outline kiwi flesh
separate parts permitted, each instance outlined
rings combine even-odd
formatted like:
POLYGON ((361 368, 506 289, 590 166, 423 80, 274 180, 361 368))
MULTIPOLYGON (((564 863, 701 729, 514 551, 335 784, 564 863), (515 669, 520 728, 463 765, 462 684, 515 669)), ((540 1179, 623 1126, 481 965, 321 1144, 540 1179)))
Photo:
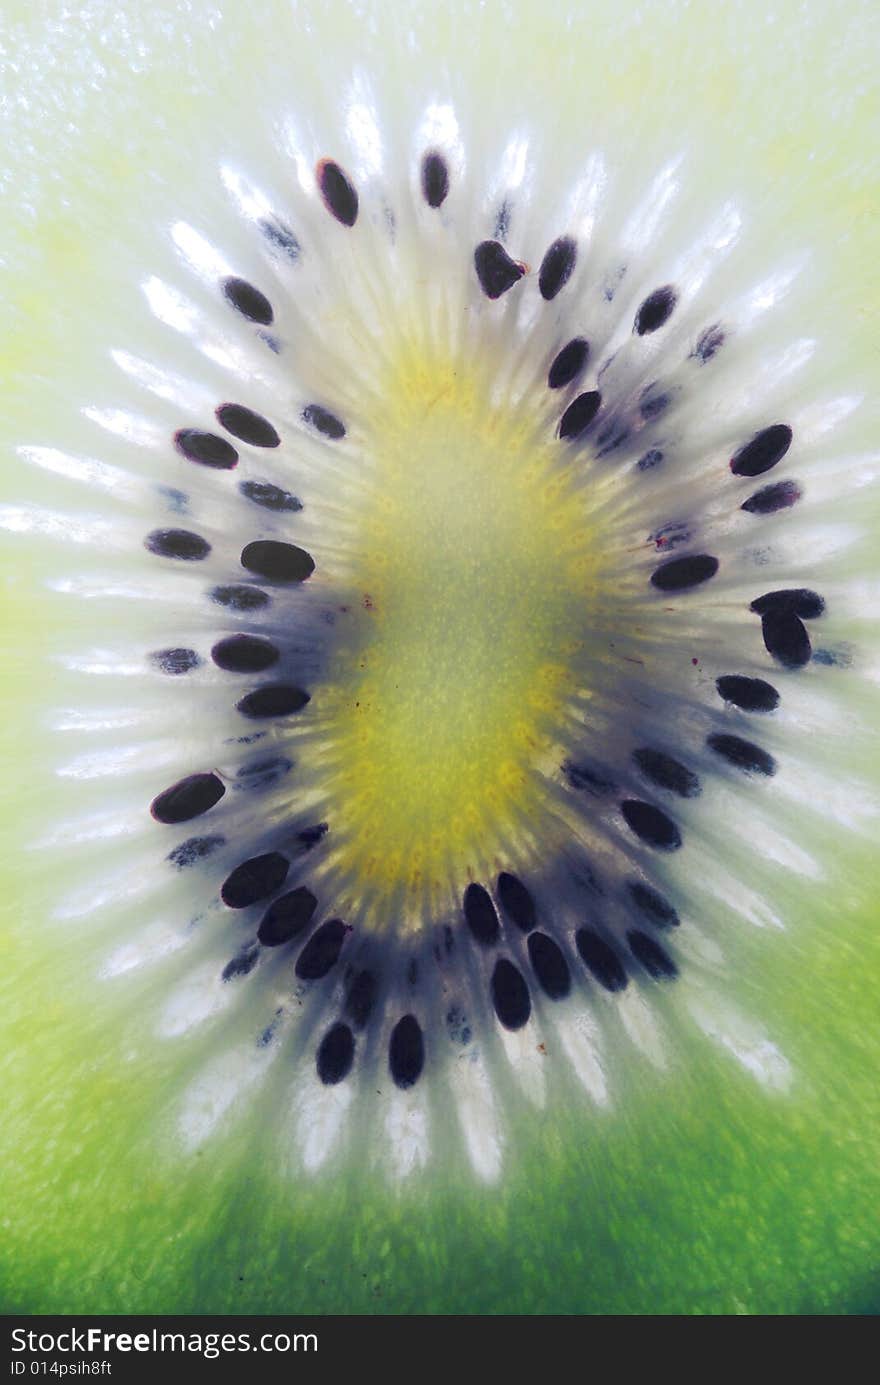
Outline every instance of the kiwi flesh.
MULTIPOLYGON (((278 1304, 294 1244, 327 1245, 294 1291, 305 1307, 340 1302, 339 1281, 392 1307, 446 1307, 449 1257, 499 1258, 510 1239, 476 1214, 487 1195, 523 1250, 504 1286, 523 1310, 549 1308, 527 1266, 534 1255, 562 1299, 558 1228, 580 1183, 627 1214, 620 1244, 609 1234, 618 1217, 584 1216, 578 1246, 600 1233, 609 1253, 568 1290, 575 1311, 648 1308, 647 1267, 662 1279, 657 1306, 817 1304, 818 1277, 799 1283, 789 1256, 773 1278, 725 1247, 743 1220, 713 1221, 710 1288, 683 1287, 684 1189, 751 1197, 764 1211, 765 1241, 815 1195, 806 1170, 774 1224, 769 1191, 735 1175, 769 1151, 778 1172, 806 1122, 805 1071, 833 1106, 831 1075, 848 1052, 849 1129, 870 1129, 864 1062, 843 1006, 812 999, 817 967, 838 999, 845 976, 826 936, 844 898, 858 939, 872 773, 842 742, 869 723, 871 648, 856 557, 864 530, 850 493, 860 472, 857 368, 826 381, 803 344, 817 301, 788 246, 771 253, 729 187, 715 200, 665 158, 615 156, 611 194, 590 214, 591 181, 527 159, 500 118, 488 150, 476 117, 447 148, 435 109, 428 139, 404 102, 375 126, 391 148, 417 129, 413 150, 372 176, 367 118, 341 132, 315 119, 299 189, 278 178, 269 198, 253 170, 273 185, 272 155, 213 160, 193 193, 139 240, 135 282, 168 331, 131 299, 115 330, 100 316, 117 367, 72 382, 82 414, 59 402, 50 427, 15 434, 16 456, 52 481, 24 481, 7 526, 28 527, 32 568, 55 592, 91 597, 55 622, 62 670, 35 710, 50 749, 32 757, 31 778, 62 769, 51 812, 25 794, 26 842, 63 882, 29 886, 52 933, 50 957, 23 956, 17 987, 45 1004, 48 975, 58 987, 53 1028, 72 1056, 52 1064, 44 1087, 56 1114, 71 1083, 94 1113, 65 1119, 64 1188, 100 1186, 109 1164, 99 1128, 111 1129, 124 1178, 91 1209, 87 1190, 61 1232, 24 1215, 13 1301, 34 1303, 39 1266, 52 1265, 43 1305, 213 1306, 278 1304), (580 728, 549 756, 545 728, 560 706, 552 688, 534 703, 542 791, 494 836, 489 808, 453 858, 449 880, 397 866, 379 877, 357 832, 335 863, 333 802, 351 793, 344 761, 321 786, 332 753, 315 689, 389 697, 356 671, 385 615, 382 563, 359 585, 365 533, 393 561, 385 503, 427 544, 433 519, 392 486, 410 450, 422 377, 448 383, 483 400, 511 485, 530 505, 508 518, 521 543, 509 570, 490 546, 505 518, 503 500, 475 493, 464 515, 474 555, 512 578, 489 589, 496 607, 524 577, 523 627, 503 626, 494 651, 501 662, 536 625, 568 647, 575 628, 550 535, 578 566, 592 642, 569 653, 580 728), (127 1229, 111 1286, 75 1298, 80 1232, 120 1216, 127 1229), (530 474, 533 458, 573 479, 560 514, 530 474), (171 1245, 172 1204, 187 1241, 139 1288, 134 1263, 171 1245), (182 1284, 207 1251, 216 1262, 201 1300, 182 1284), (396 303, 409 313, 404 351, 381 335, 396 303), (816 1055, 798 1037, 801 1015, 832 1036, 816 1055), (272 1268, 269 1286, 250 1287, 257 1246, 272 1268), (380 461, 383 503, 359 531, 380 461), (360 932, 365 950, 319 993, 360 932), (722 262, 701 282, 695 268, 708 243, 722 262), (463 355, 437 360, 450 320, 463 355), (328 877, 340 893, 308 910, 328 877), (447 926, 463 961, 444 962, 447 926), (290 1199, 273 1252, 270 1223, 290 1199), (427 1251, 411 1234, 427 1218, 427 1251), (653 1188, 651 1226, 638 1210, 653 1188)), ((834 1266, 871 1262, 838 1231, 810 1244, 834 1266)), ((476 617, 460 596, 446 679, 476 617)), ((401 811, 379 836, 385 861, 412 817, 401 811)), ((456 1302, 477 1308, 501 1304, 474 1281, 456 1302)), ((50 1162, 32 1157, 33 1187, 51 1192, 50 1162)), ((30 589, 23 624, 55 606, 30 589)), ((33 1141, 33 1068, 21 1118, 33 1141)), ((403 740, 410 767, 421 752, 416 727, 403 740)), ((470 673, 484 707, 493 682, 470 673)))

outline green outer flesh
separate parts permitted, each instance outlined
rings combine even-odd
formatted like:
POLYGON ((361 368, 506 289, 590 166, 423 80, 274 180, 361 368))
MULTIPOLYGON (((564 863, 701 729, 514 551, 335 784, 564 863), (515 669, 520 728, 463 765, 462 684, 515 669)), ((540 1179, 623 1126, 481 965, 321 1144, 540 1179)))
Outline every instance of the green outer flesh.
MULTIPOLYGON (((615 1115, 553 1109, 538 1123, 527 1109, 510 1113, 511 1166, 497 1190, 445 1179, 439 1167, 398 1195, 360 1170, 314 1182, 277 1174, 260 1133, 259 1109, 199 1155, 164 1164, 155 1158, 150 1133, 164 1117, 182 1057, 175 1045, 143 1045, 136 1063, 116 1062, 137 1032, 121 991, 105 997, 93 980, 94 954, 62 946, 65 931, 47 918, 56 887, 50 859, 19 854, 19 846, 76 797, 51 777, 52 754, 34 754, 53 695, 46 659, 70 631, 70 603, 40 589, 43 577, 69 567, 72 554, 11 541, 4 564, 6 658, 0 698, 7 800, 0 821, 8 918, 2 964, 3 1163, 8 1170, 0 1264, 0 1307, 9 1312, 617 1312, 732 1313, 865 1312, 880 1308, 880 1165, 878 869, 875 838, 830 831, 826 881, 785 885, 785 934, 744 930, 731 962, 750 982, 733 993, 770 1031, 796 1070, 792 1095, 770 1098, 708 1041, 676 1035, 674 1071, 614 1088, 615 1115)), ((506 44, 504 81, 544 46, 571 66, 552 83, 562 109, 613 112, 615 120, 638 119, 715 150, 721 171, 774 199, 767 240, 784 247, 786 225, 809 227, 809 244, 840 247, 828 302, 846 324, 851 359, 834 361, 835 376, 876 388, 877 186, 876 6, 813 4, 808 25, 796 4, 781 6, 773 27, 758 3, 689 11, 592 5, 574 24, 523 5, 506 44)), ((270 16, 290 27, 288 10, 265 4, 257 22, 232 14, 216 33, 196 15, 175 16, 193 46, 180 54, 159 35, 159 17, 111 16, 110 27, 139 29, 155 51, 135 79, 109 48, 101 98, 83 88, 88 35, 72 52, 20 3, 4 15, 25 73, 28 43, 59 56, 61 67, 33 80, 39 93, 49 83, 81 133, 42 132, 35 116, 15 110, 8 142, 17 191, 45 220, 36 235, 14 195, 2 229, 3 293, 13 330, 0 350, 8 390, 2 465, 27 496, 29 483, 5 443, 39 440, 51 381, 71 375, 70 342, 77 341, 76 380, 59 391, 58 408, 73 408, 86 381, 105 378, 106 312, 91 311, 113 277, 91 230, 127 199, 149 204, 138 169, 161 164, 174 177, 185 170, 198 130, 222 113, 209 87, 229 90, 234 64, 253 60, 253 91, 272 52, 270 16), (116 116, 162 111, 167 144, 146 117, 114 154, 116 116), (94 222, 76 213, 87 188, 100 203, 94 222)), ((428 5, 420 23, 425 52, 451 50, 452 17, 428 5)), ((840 770, 880 784, 879 753, 855 744, 840 770)), ((840 698, 877 725, 863 682, 840 679, 840 698)), ((347 12, 339 25, 340 71, 361 40, 357 20, 347 12)), ((461 62, 475 65, 485 18, 474 20, 461 62)), ((306 66, 309 43, 291 46, 291 91, 306 66)), ((866 543, 850 560, 876 577, 878 560, 866 543)), ((844 633, 869 653, 877 635, 865 626, 844 633)))

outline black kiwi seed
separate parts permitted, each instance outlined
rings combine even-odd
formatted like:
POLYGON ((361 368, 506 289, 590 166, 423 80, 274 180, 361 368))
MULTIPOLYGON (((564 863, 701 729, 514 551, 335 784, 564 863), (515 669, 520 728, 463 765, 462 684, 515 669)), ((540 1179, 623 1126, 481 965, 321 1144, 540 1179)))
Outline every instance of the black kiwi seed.
POLYGON ((256 575, 274 582, 303 582, 315 571, 315 564, 310 554, 298 546, 275 540, 256 540, 246 545, 241 552, 241 564, 256 575))
POLYGON ((574 337, 558 353, 551 364, 548 374, 548 388, 559 389, 571 384, 582 372, 585 367, 589 354, 589 343, 584 337, 574 337))
POLYGON ((562 771, 570 787, 579 792, 587 792, 597 796, 611 792, 615 787, 615 783, 600 770, 585 762, 576 763, 569 760, 562 765, 562 771))
POLYGON ((762 633, 765 647, 774 659, 785 667, 792 668, 802 667, 809 662, 812 652, 811 642, 805 626, 798 616, 790 613, 771 612, 762 617, 762 633))
POLYGON ((501 905, 505 913, 523 932, 528 933, 536 926, 536 911, 534 901, 528 889, 519 878, 508 872, 503 872, 498 875, 496 889, 501 905))
POLYGON ((678 969, 674 961, 655 939, 640 930, 627 931, 627 941, 633 955, 653 979, 674 979, 678 974, 678 969))
POLYGON ((213 433, 193 428, 179 429, 174 437, 175 447, 189 460, 214 469, 233 469, 237 464, 239 459, 237 450, 225 439, 213 433))
POLYGON ((721 697, 746 712, 770 712, 776 709, 779 703, 779 693, 772 685, 764 680, 740 675, 723 675, 716 680, 716 687, 721 697))
POLYGON ((366 968, 357 973, 348 990, 345 1002, 345 1009, 356 1028, 361 1029, 365 1026, 373 1009, 378 988, 376 976, 366 968))
POLYGON ((244 634, 237 634, 225 638, 217 642, 211 650, 212 661, 219 667, 227 671, 241 673, 251 673, 260 672, 274 665, 280 657, 279 651, 273 643, 265 638, 244 634))
POLYGON ((225 837, 217 834, 188 838, 169 853, 166 859, 178 869, 185 869, 208 857, 225 844, 225 837))
POLYGON ((228 277, 222 283, 222 292, 229 303, 241 314, 252 322, 266 326, 271 325, 274 316, 272 307, 267 297, 251 283, 239 277, 228 277))
POLYGON ((310 922, 317 908, 317 898, 308 888, 301 886, 275 899, 264 914, 258 929, 257 937, 262 945, 272 947, 286 943, 303 931, 310 922))
POLYGON ((396 1023, 391 1033, 389 1043, 389 1069, 395 1085, 402 1089, 407 1089, 416 1083, 423 1069, 425 1056, 424 1038, 417 1020, 412 1014, 407 1014, 396 1023))
POLYGON ((319 1078, 326 1085, 335 1085, 344 1079, 350 1071, 354 1062, 355 1042, 351 1029, 344 1023, 338 1022, 329 1029, 322 1039, 316 1054, 316 1065, 319 1078))
POLYGON ((193 532, 181 529, 162 529, 152 531, 144 541, 144 546, 154 555, 186 561, 201 561, 211 553, 211 545, 201 536, 193 532))
POLYGON ((318 404, 309 404, 303 409, 302 416, 303 420, 323 435, 332 440, 339 440, 345 436, 346 430, 342 422, 333 414, 325 408, 318 404))
POLYGON ((617 953, 599 934, 588 928, 581 928, 576 933, 575 942, 581 958, 596 981, 611 993, 626 988, 628 981, 627 973, 617 953))
POLYGON ((762 748, 749 741, 734 735, 723 733, 712 733, 707 738, 707 746, 734 767, 747 773, 771 776, 776 773, 777 764, 773 756, 762 748))
POLYGON ((259 957, 259 948, 252 945, 246 947, 227 963, 221 974, 221 978, 225 983, 237 977, 247 975, 254 969, 259 957))
POLYGON ((691 555, 671 560, 660 565, 651 575, 651 584, 660 591, 667 592, 683 591, 703 583, 715 576, 719 567, 718 559, 709 555, 691 555))
POLYGON ((637 908, 654 924, 661 927, 674 927, 679 925, 680 919, 677 911, 671 903, 654 888, 641 881, 632 881, 627 885, 630 895, 637 908))
POLYGON ((172 648, 152 652, 150 658, 159 670, 167 675, 176 676, 184 675, 201 665, 202 661, 196 651, 188 648, 172 648))
POLYGON ((817 593, 808 589, 788 589, 769 592, 752 601, 750 605, 751 611, 762 616, 769 615, 795 615, 803 620, 817 618, 825 611, 825 600, 817 593))
POLYGON ((637 312, 634 323, 634 332, 640 336, 652 333, 660 328, 669 318, 677 303, 677 295, 673 286, 667 285, 655 290, 643 301, 637 312))
POLYGON ((669 755, 652 748, 646 747, 636 749, 633 753, 633 760, 644 775, 656 785, 684 797, 696 797, 701 791, 700 781, 696 773, 669 755))
POLYGON ((296 686, 285 684, 267 684, 245 696, 236 703, 237 710, 246 717, 256 719, 290 715, 299 711, 309 703, 310 697, 308 693, 296 686))
POLYGON ((637 470, 644 471, 652 469, 661 463, 664 458, 664 454, 661 450, 654 448, 647 451, 639 460, 637 464, 637 470))
POLYGON ((225 403, 216 408, 215 415, 223 427, 234 436, 254 446, 266 448, 274 448, 280 446, 280 437, 273 425, 263 416, 243 405, 232 403, 225 403))
POLYGON ((489 240, 479 243, 474 253, 474 265, 483 293, 492 300, 498 299, 523 277, 527 268, 521 263, 513 260, 497 240, 489 240))
POLYGON ((474 938, 484 946, 492 945, 497 941, 500 931, 498 918, 490 896, 482 885, 475 883, 470 883, 465 891, 463 902, 463 911, 466 922, 474 938))
POLYGON ((267 593, 257 587, 238 585, 215 586, 210 593, 211 599, 217 604, 236 611, 250 611, 262 608, 269 604, 271 599, 267 593))
POLYGON ((435 152, 428 152, 423 158, 421 168, 421 185, 424 199, 431 208, 438 209, 446 199, 449 189, 449 172, 446 162, 440 154, 435 152))
POLYGON ((501 958, 496 962, 491 979, 491 994, 494 1009, 499 1020, 504 1027, 513 1030, 521 1028, 527 1023, 531 1013, 531 1001, 527 985, 521 973, 512 962, 505 958, 501 958))
POLYGON ((204 772, 190 775, 180 780, 158 795, 151 803, 150 812, 157 821, 170 825, 184 822, 201 815, 213 808, 225 794, 225 786, 220 778, 212 772, 204 772))
POLYGON ((706 329, 699 338, 692 354, 702 363, 706 363, 713 358, 724 343, 726 338, 724 330, 717 324, 706 329))
POLYGON ((560 237, 553 242, 545 253, 539 271, 539 289, 543 298, 548 301, 553 300, 569 280, 576 264, 577 254, 577 244, 572 237, 560 237))
POLYGON ((743 446, 734 455, 730 462, 730 470, 737 476, 754 477, 762 474, 773 468, 787 453, 792 443, 793 433, 791 428, 784 424, 774 424, 758 432, 743 446))
POLYGON ((558 428, 558 435, 562 440, 571 441, 578 439, 587 429, 594 419, 601 405, 601 392, 594 390, 582 393, 576 397, 563 413, 558 428))
POLYGON ((758 515, 772 514, 792 506, 800 500, 802 493, 798 485, 794 481, 788 480, 769 485, 758 490, 739 507, 742 511, 758 515))
POLYGON ((629 799, 621 803, 621 811, 627 824, 636 836, 647 845, 659 850, 668 851, 678 850, 682 845, 681 833, 675 822, 656 806, 641 800, 629 799))
POLYGON ((239 492, 253 503, 268 510, 279 512, 300 512, 303 508, 303 504, 295 495, 269 482, 254 480, 249 480, 239 483, 239 492))
POLYGON ((342 168, 335 162, 329 159, 321 159, 316 168, 318 184, 325 207, 339 222, 348 227, 353 227, 358 217, 359 201, 357 191, 342 168))
POLYGON ((303 980, 315 980, 323 978, 337 962, 349 929, 341 919, 332 919, 319 927, 308 941, 299 956, 295 967, 296 975, 303 980))
POLYGON ((558 944, 549 936, 540 932, 532 932, 528 939, 528 950, 531 963, 542 989, 548 997, 555 1000, 563 998, 570 992, 571 979, 569 966, 558 944))
POLYGON ((245 908, 273 894, 285 881, 289 868, 289 860, 280 852, 270 852, 245 860, 230 873, 221 887, 221 898, 228 907, 235 909, 245 908))

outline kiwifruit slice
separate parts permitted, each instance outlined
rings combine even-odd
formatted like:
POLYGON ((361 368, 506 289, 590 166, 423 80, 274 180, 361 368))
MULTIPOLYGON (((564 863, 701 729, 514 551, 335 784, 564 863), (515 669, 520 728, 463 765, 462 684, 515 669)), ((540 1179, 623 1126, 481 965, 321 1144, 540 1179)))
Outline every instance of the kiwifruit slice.
POLYGON ((68 101, 36 75, 7 156, 18 203, 4 230, 11 321, 9 558, 10 839, 16 893, 9 967, 10 1138, 22 1172, 6 1244, 8 1299, 17 1309, 771 1311, 864 1304, 873 1257, 876 943, 871 924, 876 725, 871 401, 865 378, 871 231, 855 213, 868 181, 852 114, 869 44, 832 14, 790 12, 801 62, 789 76, 725 16, 555 15, 427 7, 416 35, 400 17, 316 6, 305 38, 293 19, 177 13, 127 24, 100 10, 79 30, 16 35, 16 63, 69 85, 68 101), (847 57, 828 72, 827 35, 847 57))

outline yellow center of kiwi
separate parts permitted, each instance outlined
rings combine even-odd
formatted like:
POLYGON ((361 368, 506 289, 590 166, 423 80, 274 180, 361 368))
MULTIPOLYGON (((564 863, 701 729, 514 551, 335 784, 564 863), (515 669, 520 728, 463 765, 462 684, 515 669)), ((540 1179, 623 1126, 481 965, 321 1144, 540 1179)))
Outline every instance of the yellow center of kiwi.
POLYGON ((574 458, 568 467, 546 420, 536 419, 533 409, 493 397, 493 381, 479 365, 422 347, 401 348, 383 371, 368 422, 370 442, 366 498, 360 502, 357 569, 358 639, 341 651, 328 688, 321 691, 323 772, 340 877, 356 892, 412 912, 433 906, 473 875, 510 861, 513 848, 535 832, 547 849, 546 773, 559 763, 548 756, 579 678, 576 671, 596 600, 597 546, 574 458))

